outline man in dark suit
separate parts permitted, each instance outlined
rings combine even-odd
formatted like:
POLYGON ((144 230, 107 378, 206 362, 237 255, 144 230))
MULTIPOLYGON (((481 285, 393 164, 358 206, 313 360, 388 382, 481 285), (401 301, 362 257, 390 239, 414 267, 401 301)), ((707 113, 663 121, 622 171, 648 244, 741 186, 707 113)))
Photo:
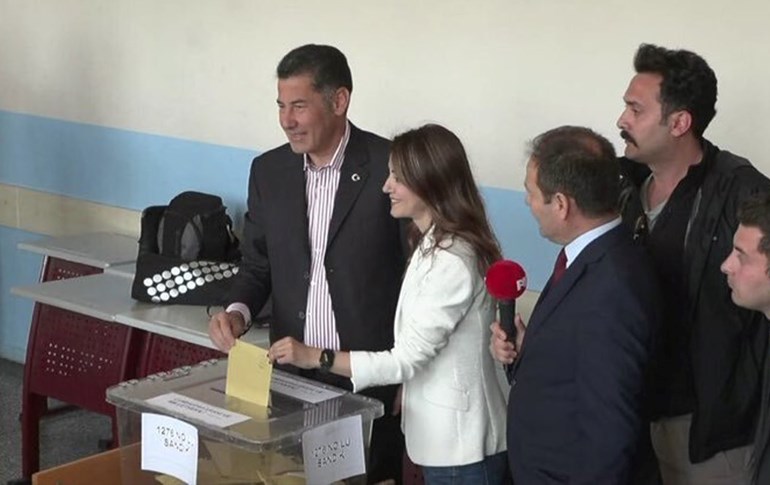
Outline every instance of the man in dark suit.
MULTIPOLYGON (((733 238, 733 249, 721 265, 721 271, 726 275, 732 301, 740 307, 763 314, 763 324, 768 325, 770 318, 770 192, 756 194, 743 202, 738 211, 737 219, 739 224, 733 238)), ((752 483, 759 485, 770 483, 770 359, 766 355, 759 422, 754 443, 752 463, 752 483)))
POLYGON ((516 315, 516 342, 510 342, 498 323, 493 323, 490 350, 498 360, 508 365, 511 388, 508 406, 508 450, 512 476, 516 484, 627 484, 632 460, 642 427, 641 406, 646 379, 646 369, 658 316, 658 287, 643 250, 634 245, 630 231, 623 227, 617 211, 619 168, 612 145, 606 139, 586 128, 560 127, 538 136, 533 142, 525 180, 526 200, 544 237, 563 246, 555 269, 539 298, 526 329, 520 315, 516 315))
MULTIPOLYGON (((243 260, 225 311, 211 317, 209 336, 222 351, 229 351, 235 340, 250 328, 251 315, 257 315, 272 294, 271 342, 289 336, 313 346, 329 350, 322 355, 328 359, 337 350, 386 350, 392 348, 394 314, 405 261, 398 222, 390 216, 390 202, 381 189, 388 175, 389 141, 355 127, 346 119, 353 83, 345 55, 332 46, 306 45, 290 51, 277 67, 279 121, 290 143, 264 153, 253 160, 249 184, 248 211, 245 218, 243 260)), ((374 388, 368 395, 385 402, 385 417, 375 420, 370 451, 369 479, 374 482, 390 478, 399 481, 404 439, 393 407, 397 387, 374 388)), ((350 381, 322 371, 300 371, 306 376, 351 390, 350 381)))

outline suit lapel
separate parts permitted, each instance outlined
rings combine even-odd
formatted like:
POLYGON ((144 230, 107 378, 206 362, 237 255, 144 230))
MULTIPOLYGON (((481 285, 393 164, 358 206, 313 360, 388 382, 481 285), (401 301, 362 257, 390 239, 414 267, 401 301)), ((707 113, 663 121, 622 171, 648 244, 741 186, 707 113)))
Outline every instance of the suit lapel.
POLYGON ((542 294, 532 312, 526 334, 527 336, 535 334, 542 324, 555 310, 581 277, 588 262, 583 258, 579 257, 569 266, 557 284, 553 285, 550 279, 547 287, 547 291, 542 294))
POLYGON ((295 239, 298 241, 303 241, 305 252, 309 259, 310 253, 308 230, 309 226, 307 212, 306 187, 304 168, 304 160, 302 154, 294 154, 291 159, 279 165, 280 169, 283 172, 280 179, 286 181, 281 188, 286 209, 286 215, 285 224, 286 232, 290 234, 304 234, 305 237, 295 239))
POLYGON ((339 185, 335 196, 334 207, 329 229, 327 247, 331 245, 342 224, 365 185, 369 176, 368 165, 368 154, 358 129, 351 124, 351 133, 341 170, 339 185))
POLYGON ((565 272, 558 284, 554 285, 551 276, 540 294, 531 314, 530 319, 527 325, 525 336, 519 357, 514 362, 512 368, 509 374, 511 378, 515 375, 529 348, 536 332, 541 326, 543 321, 555 310, 559 303, 567 294, 574 284, 579 278, 578 271, 574 270, 575 263, 573 263, 565 272))
POLYGON ((567 269, 558 283, 553 285, 551 279, 547 283, 534 308, 528 323, 521 354, 517 360, 513 370, 515 372, 527 352, 528 342, 532 342, 543 325, 547 324, 547 319, 556 310, 572 289, 581 279, 588 266, 596 262, 606 253, 608 249, 616 244, 625 233, 625 228, 621 225, 600 236, 583 249, 577 258, 567 269))

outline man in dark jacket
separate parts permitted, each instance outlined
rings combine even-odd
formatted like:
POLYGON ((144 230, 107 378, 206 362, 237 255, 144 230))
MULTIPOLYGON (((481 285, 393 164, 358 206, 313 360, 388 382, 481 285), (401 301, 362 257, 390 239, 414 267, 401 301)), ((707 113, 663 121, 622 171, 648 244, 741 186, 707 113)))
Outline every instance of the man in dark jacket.
POLYGON ((738 308, 732 301, 719 266, 732 249, 731 239, 738 225, 736 218, 737 206, 749 194, 770 186, 770 182, 746 160, 714 146, 702 135, 715 114, 717 78, 704 59, 692 52, 642 44, 636 54, 634 64, 636 72, 624 96, 625 109, 617 124, 626 143, 622 166, 624 190, 621 197, 623 218, 652 255, 665 295, 665 317, 653 366, 654 383, 648 404, 652 419, 651 436, 664 484, 748 484, 748 459, 758 411, 763 359, 769 334, 758 313, 738 308))
MULTIPOLYGON (((272 343, 286 336, 325 349, 322 357, 329 366, 336 350, 389 350, 393 344, 393 324, 405 259, 399 222, 390 216, 390 201, 381 189, 388 176, 389 141, 352 125, 347 116, 352 89, 352 75, 344 54, 334 47, 309 44, 290 51, 277 66, 278 118, 289 142, 258 156, 252 163, 242 248, 244 257, 230 293, 227 309, 212 316, 208 334, 217 347, 228 352, 236 339, 249 329, 252 315, 257 315, 271 295, 272 305, 270 336, 272 343)), ((404 447, 397 407, 396 386, 384 386, 362 392, 385 403, 385 416, 373 421, 367 478, 371 483, 391 479, 400 482, 404 447)), ((302 371, 293 367, 285 370, 351 390, 351 381, 319 370, 302 371)))
MULTIPOLYGON (((733 239, 733 249, 720 268, 727 276, 727 283, 731 291, 731 298, 736 305, 763 313, 767 324, 770 317, 770 193, 765 193, 747 200, 740 208, 738 215, 739 225, 733 239)), ((770 439, 770 360, 766 360, 764 382, 760 410, 760 416, 752 461, 754 470, 754 484, 770 484, 770 450, 768 446, 770 439)))

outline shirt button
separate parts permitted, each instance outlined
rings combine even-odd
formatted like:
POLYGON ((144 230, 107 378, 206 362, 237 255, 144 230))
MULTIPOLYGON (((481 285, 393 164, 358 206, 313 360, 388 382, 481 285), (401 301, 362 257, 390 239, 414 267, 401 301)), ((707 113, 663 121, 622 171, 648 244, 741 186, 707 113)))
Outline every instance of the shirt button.
POLYGON ((300 319, 304 319, 305 317, 305 312, 303 311, 299 311, 298 314, 298 318, 300 319))
POLYGON ((310 273, 307 271, 305 271, 303 275, 303 278, 307 280, 308 279, 310 278, 310 273))

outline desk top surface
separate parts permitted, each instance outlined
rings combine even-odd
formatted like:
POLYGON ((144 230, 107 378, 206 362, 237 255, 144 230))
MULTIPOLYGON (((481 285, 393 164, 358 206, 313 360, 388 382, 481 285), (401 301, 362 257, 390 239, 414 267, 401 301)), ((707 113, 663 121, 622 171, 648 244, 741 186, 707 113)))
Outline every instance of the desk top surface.
POLYGON ((129 311, 136 302, 130 296, 131 280, 115 275, 97 274, 95 275, 59 280, 12 288, 11 292, 16 295, 29 298, 38 302, 61 308, 103 320, 113 321, 118 313, 129 311))
POLYGON ((104 269, 104 273, 118 275, 127 278, 129 278, 132 282, 136 271, 136 262, 118 264, 112 265, 104 269))
POLYGON ((100 232, 96 233, 82 234, 70 236, 52 237, 34 241, 18 243, 18 248, 47 256, 66 260, 101 268, 105 268, 119 264, 132 262, 136 260, 138 249, 138 243, 135 237, 112 233, 100 232))
MULTIPOLYGON (((208 336, 208 323, 209 317, 205 306, 179 305, 159 305, 135 301, 130 295, 132 279, 119 274, 102 273, 94 275, 42 283, 34 285, 12 288, 12 293, 46 304, 62 308, 106 321, 112 321, 154 333, 210 348, 215 348, 208 336)), ((263 347, 269 346, 268 329, 252 329, 243 340, 263 347)))

